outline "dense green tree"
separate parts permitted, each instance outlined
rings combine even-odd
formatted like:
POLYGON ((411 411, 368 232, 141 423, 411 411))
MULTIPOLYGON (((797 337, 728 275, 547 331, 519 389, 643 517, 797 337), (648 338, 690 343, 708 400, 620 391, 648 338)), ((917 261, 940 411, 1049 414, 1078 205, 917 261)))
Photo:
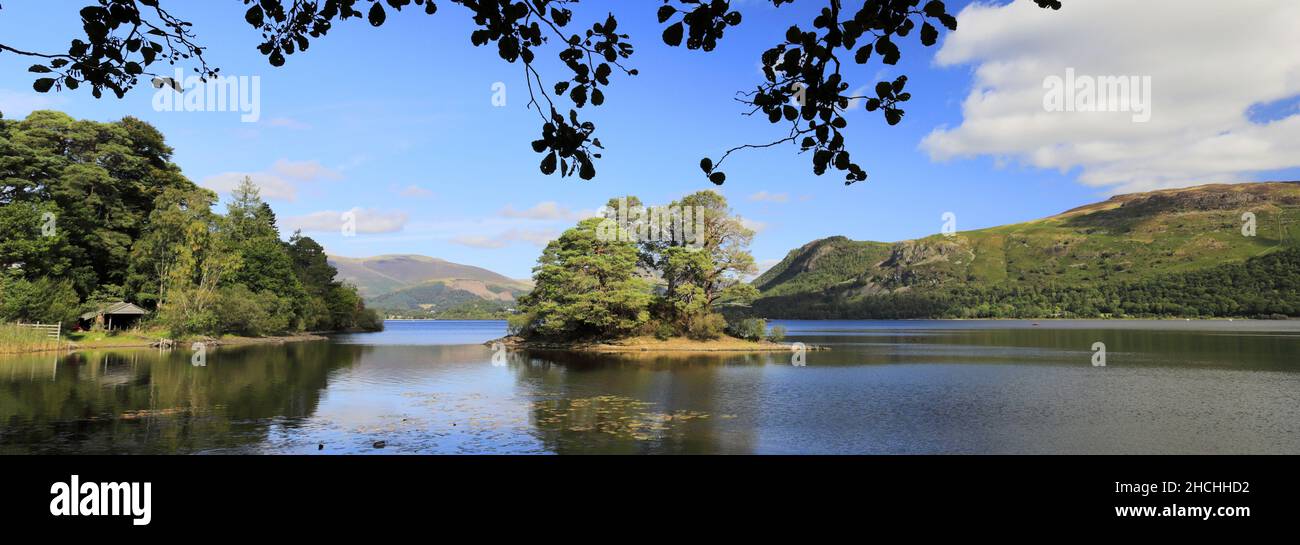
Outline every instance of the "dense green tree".
POLYGON ((311 238, 302 236, 301 232, 295 232, 290 238, 287 248, 296 275, 307 296, 301 310, 303 328, 311 330, 327 330, 336 328, 330 305, 327 299, 335 295, 337 284, 334 279, 338 271, 328 263, 328 258, 323 248, 311 238))
POLYGON ((547 247, 534 271, 535 290, 520 300, 524 315, 513 320, 519 333, 566 339, 607 338, 649 333, 658 337, 683 335, 698 339, 718 338, 726 329, 726 321, 715 310, 720 301, 746 302, 756 293, 743 279, 754 272, 754 260, 747 250, 754 233, 733 213, 720 193, 703 191, 661 207, 645 208, 635 195, 611 200, 602 217, 585 220, 547 247))
POLYGON ((210 210, 215 197, 210 191, 199 189, 188 191, 172 191, 161 196, 145 234, 136 245, 135 252, 142 270, 151 272, 158 283, 157 311, 159 319, 176 335, 217 331, 219 322, 216 313, 222 287, 242 266, 241 256, 227 227, 227 221, 210 210))
POLYGON ((69 325, 75 322, 80 308, 80 301, 70 281, 58 281, 45 278, 29 281, 11 272, 0 272, 0 322, 24 321, 30 323, 62 324, 69 325))
POLYGON ((609 201, 604 217, 633 235, 638 242, 639 262, 646 276, 654 278, 662 289, 653 302, 653 316, 677 333, 699 338, 713 338, 721 333, 724 322, 712 314, 722 300, 742 303, 754 298, 755 290, 743 281, 755 272, 754 260, 748 250, 754 234, 730 209, 725 198, 715 191, 699 191, 664 206, 644 208, 640 199, 634 196, 609 201))
POLYGON ((357 328, 363 328, 361 324, 365 323, 369 320, 364 306, 364 302, 355 289, 348 285, 338 284, 331 284, 323 300, 325 307, 328 311, 329 319, 333 329, 346 330, 357 328))
POLYGON ((289 239, 289 254, 300 283, 314 295, 323 295, 324 291, 334 282, 337 271, 328 261, 328 257, 323 247, 312 238, 303 236, 300 231, 296 231, 289 239))
POLYGON ((286 246, 295 274, 305 293, 305 302, 301 309, 303 326, 307 329, 316 330, 357 329, 367 330, 382 329, 382 319, 375 310, 365 308, 364 301, 354 286, 335 281, 337 270, 329 263, 323 247, 309 237, 302 236, 300 232, 294 232, 286 246))
POLYGON ((243 264, 234 274, 233 282, 245 285, 255 292, 269 291, 301 299, 302 287, 286 244, 281 240, 274 214, 260 196, 260 190, 246 176, 235 189, 227 206, 226 224, 232 243, 237 247, 243 264))
POLYGON ((288 242, 281 240, 274 212, 248 178, 234 191, 225 216, 213 212, 217 194, 192 184, 170 160, 171 152, 160 133, 148 124, 130 117, 114 123, 79 121, 59 112, 39 111, 18 122, 0 119, 0 233, 0 269, 4 275, 0 298, 0 320, 69 321, 82 309, 126 299, 157 311, 151 320, 178 335, 233 333, 263 335, 305 329, 383 328, 377 313, 367 310, 353 287, 334 282, 335 273, 318 244, 297 234, 288 242))
MULTIPOLYGON (((701 217, 697 222, 702 231, 697 234, 698 253, 706 254, 704 259, 691 259, 676 282, 698 287, 704 296, 707 306, 711 307, 729 293, 738 298, 749 292, 743 288, 745 278, 756 273, 755 261, 748 250, 755 232, 744 225, 743 219, 733 213, 722 194, 712 191, 699 191, 671 204, 669 208, 692 209, 694 214, 701 217)), ((678 254, 697 250, 688 242, 675 242, 673 248, 678 254)))
POLYGON ((0 205, 0 254, 0 270, 21 271, 24 276, 31 278, 51 276, 89 283, 93 282, 94 272, 88 263, 76 263, 75 258, 82 254, 69 244, 66 231, 57 229, 57 206, 49 202, 18 202, 0 205))
MULTIPOLYGON (((291 253, 290 245, 281 239, 274 212, 268 204, 261 199, 258 187, 246 176, 234 190, 227 206, 226 227, 240 257, 241 267, 234 271, 232 281, 235 285, 244 286, 259 299, 261 308, 275 307, 275 311, 287 317, 285 323, 299 329, 307 327, 309 322, 319 322, 318 316, 306 316, 309 307, 315 314, 319 307, 308 302, 308 294, 303 287, 291 253)), ((268 326, 262 326, 248 331, 265 331, 268 326)))
POLYGON ((535 289, 519 300, 525 318, 517 322, 522 333, 551 338, 574 339, 593 339, 614 338, 632 334, 649 320, 650 285, 637 275, 638 255, 636 245, 624 240, 605 240, 596 232, 602 218, 591 218, 568 230, 547 246, 534 269, 535 289))
POLYGON ((145 230, 133 246, 127 286, 127 291, 132 300, 164 308, 176 290, 184 290, 196 279, 195 271, 202 260, 211 258, 214 264, 221 263, 221 274, 228 273, 239 267, 237 256, 229 255, 230 242, 222 230, 222 219, 211 210, 217 198, 213 192, 200 188, 168 190, 156 199, 145 230))
POLYGON ((294 309, 290 308, 293 302, 270 291, 254 292, 240 283, 221 289, 215 312, 219 329, 223 332, 249 336, 258 336, 280 334, 290 331, 294 317, 294 309))
POLYGON ((162 136, 144 122, 131 118, 112 123, 76 120, 60 112, 36 111, 20 122, 0 119, 0 206, 25 203, 54 214, 54 232, 71 247, 49 254, 50 259, 66 260, 71 264, 43 263, 36 259, 29 264, 33 272, 47 270, 71 280, 81 296, 89 295, 99 283, 123 285, 128 268, 132 241, 139 237, 155 199, 168 189, 194 187, 170 161, 172 150, 162 143, 162 136), (61 273, 60 267, 73 268, 61 273))

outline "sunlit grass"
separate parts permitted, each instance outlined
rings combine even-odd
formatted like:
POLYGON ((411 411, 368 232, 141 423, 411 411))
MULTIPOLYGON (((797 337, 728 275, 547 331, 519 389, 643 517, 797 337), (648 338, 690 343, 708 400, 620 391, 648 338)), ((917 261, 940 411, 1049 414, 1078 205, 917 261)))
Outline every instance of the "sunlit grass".
POLYGON ((50 337, 46 332, 12 324, 0 324, 0 353, 18 353, 54 349, 58 349, 58 340, 50 337))
POLYGON ((69 332, 65 335, 67 339, 78 344, 91 346, 100 345, 109 345, 125 343, 137 343, 148 340, 157 340, 171 337, 165 328, 151 324, 139 324, 126 330, 108 330, 98 329, 86 331, 69 332))

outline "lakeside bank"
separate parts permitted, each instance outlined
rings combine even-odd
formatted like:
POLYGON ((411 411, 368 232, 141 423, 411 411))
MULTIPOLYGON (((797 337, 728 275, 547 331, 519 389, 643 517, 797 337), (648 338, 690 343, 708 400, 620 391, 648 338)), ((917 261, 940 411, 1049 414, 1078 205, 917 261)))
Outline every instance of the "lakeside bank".
POLYGON ((87 350, 122 349, 169 347, 192 347, 196 343, 203 343, 206 347, 289 343, 323 341, 329 338, 318 331, 298 334, 278 336, 256 337, 229 336, 217 337, 196 337, 179 340, 128 334, 105 336, 79 340, 63 340, 57 343, 51 342, 41 345, 30 345, 8 346, 0 344, 0 356, 55 352, 68 353, 87 350))

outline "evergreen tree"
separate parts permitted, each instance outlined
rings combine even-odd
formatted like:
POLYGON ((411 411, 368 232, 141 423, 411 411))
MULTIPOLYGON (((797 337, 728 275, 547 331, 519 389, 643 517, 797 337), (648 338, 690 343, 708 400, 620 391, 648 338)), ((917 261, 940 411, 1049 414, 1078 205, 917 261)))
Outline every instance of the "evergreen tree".
POLYGON ((526 317, 515 322, 522 333, 552 338, 573 339, 601 339, 630 335, 649 320, 650 291, 648 283, 637 276, 638 253, 634 243, 618 240, 604 240, 596 235, 601 218, 591 218, 568 230, 547 246, 534 269, 535 289, 519 300, 526 317))
POLYGON ((168 327, 175 335, 235 333, 262 335, 306 329, 383 328, 377 313, 367 310, 354 288, 337 283, 319 244, 296 235, 292 242, 281 241, 274 212, 249 179, 243 181, 231 197, 226 217, 212 212, 218 196, 189 182, 170 161, 172 151, 155 128, 132 117, 113 123, 79 121, 59 112, 37 111, 21 121, 0 120, 0 233, 0 319, 71 323, 80 309, 124 299, 157 311, 148 321, 168 327))

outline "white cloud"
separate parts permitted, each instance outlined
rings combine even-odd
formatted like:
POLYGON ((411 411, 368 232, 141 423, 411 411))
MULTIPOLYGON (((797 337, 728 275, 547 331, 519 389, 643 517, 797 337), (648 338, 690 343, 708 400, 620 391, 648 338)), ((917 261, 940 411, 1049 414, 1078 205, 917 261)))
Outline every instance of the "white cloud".
POLYGON ((506 218, 553 221, 563 220, 574 221, 596 216, 596 212, 590 211, 574 211, 554 201, 543 201, 526 210, 517 210, 511 205, 507 205, 500 211, 499 215, 506 218))
POLYGON ((228 172, 205 178, 199 185, 215 191, 222 197, 229 195, 241 182, 246 176, 260 189, 261 198, 293 201, 297 195, 297 189, 294 184, 276 175, 264 173, 252 173, 228 172))
POLYGON ((222 196, 228 195, 245 177, 249 177, 259 188, 264 199, 274 199, 292 201, 296 199, 300 183, 322 180, 339 180, 343 176, 337 171, 323 166, 317 161, 292 161, 280 158, 269 169, 258 172, 227 172, 208 177, 201 181, 200 185, 218 192, 222 196))
POLYGON ((455 244, 476 248, 491 249, 503 248, 510 243, 493 237, 478 235, 460 235, 452 238, 451 242, 455 244))
POLYGON ((768 224, 764 222, 741 217, 739 222, 746 228, 752 230, 755 234, 760 233, 767 229, 768 224))
POLYGON ((762 190, 749 196, 749 200, 759 202, 781 203, 785 203, 789 201, 790 197, 788 193, 770 193, 766 190, 762 190))
POLYGON ((419 186, 414 185, 410 185, 403 188, 398 191, 399 195, 404 197, 419 198, 426 198, 434 196, 434 192, 419 186))
POLYGON ((317 161, 292 161, 284 159, 279 159, 271 167, 272 172, 287 178, 303 181, 314 181, 323 179, 330 180, 337 180, 343 177, 338 171, 323 166, 317 161))
POLYGON ((1300 18, 1300 2, 1289 0, 1245 0, 1230 2, 1171 0, 1095 0, 1067 3, 1060 11, 1044 10, 1025 0, 1004 5, 972 4, 959 13, 959 30, 948 36, 935 60, 940 66, 974 65, 974 84, 963 104, 962 125, 936 129, 923 140, 922 147, 936 160, 985 155, 1064 172, 1078 168, 1080 182, 1117 191, 1137 191, 1218 182, 1245 181, 1264 171, 1300 166, 1300 113, 1263 123, 1252 123, 1247 113, 1254 106, 1300 96, 1300 34, 1295 27, 1300 18), (1151 76, 1152 85, 1152 117, 1148 123, 1133 123, 1132 113, 1050 112, 1044 110, 1044 78, 1064 75, 1067 68, 1092 76, 1151 76))
POLYGON ((536 246, 544 246, 552 240, 559 237, 559 233, 553 230, 538 230, 516 229, 515 230, 507 231, 503 236, 506 240, 524 242, 532 244, 536 246))
POLYGON ((493 236, 474 235, 470 234, 457 236, 450 239, 452 243, 470 247, 491 249, 502 248, 518 242, 528 243, 537 246, 544 246, 552 240, 558 237, 558 233, 552 230, 540 230, 512 229, 493 236))
MULTIPOLYGON (((849 101, 847 111, 864 111, 867 97, 875 96, 871 91, 874 87, 874 83, 868 83, 852 90, 847 96, 856 97, 849 101)), ((877 77, 874 81, 883 81, 881 78, 877 77)))
MULTIPOLYGON (((403 230, 410 217, 405 212, 393 211, 383 211, 375 209, 365 209, 354 207, 346 212, 350 212, 355 220, 355 233, 360 234, 376 234, 397 232, 403 230)), ((344 212, 329 210, 285 218, 282 222, 291 229, 300 229, 304 231, 327 232, 341 232, 346 222, 344 212)))

